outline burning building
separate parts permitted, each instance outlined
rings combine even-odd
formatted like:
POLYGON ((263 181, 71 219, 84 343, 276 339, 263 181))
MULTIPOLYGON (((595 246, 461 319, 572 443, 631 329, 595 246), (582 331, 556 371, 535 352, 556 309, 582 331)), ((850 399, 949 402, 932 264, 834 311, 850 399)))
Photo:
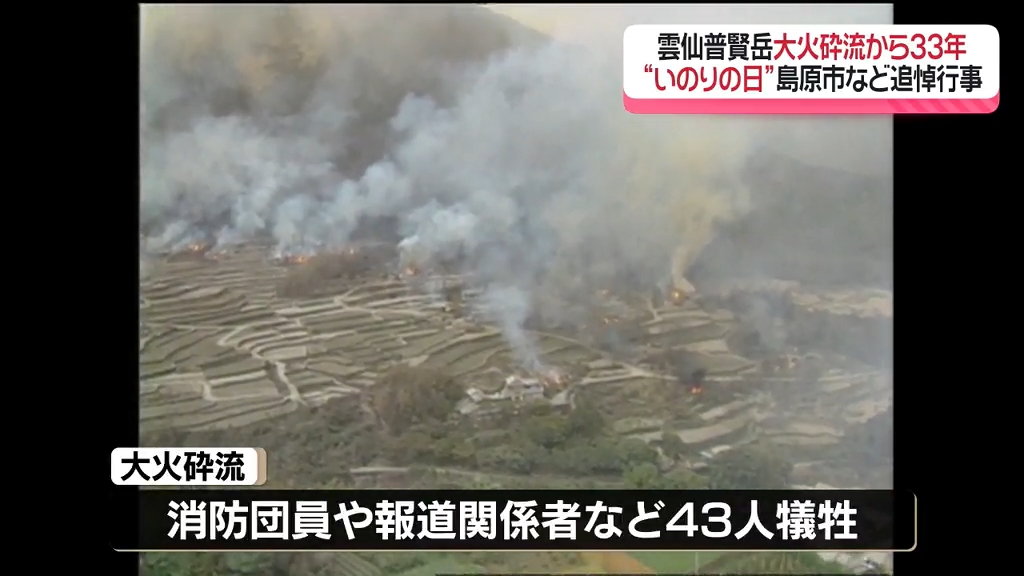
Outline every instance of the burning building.
POLYGON ((557 393, 565 390, 569 387, 571 380, 569 374, 556 369, 548 369, 541 372, 538 379, 545 389, 551 393, 557 393))
POLYGON ((504 387, 499 395, 504 398, 517 401, 534 400, 544 399, 545 395, 545 387, 543 382, 537 379, 529 378, 524 378, 514 375, 506 378, 504 387))

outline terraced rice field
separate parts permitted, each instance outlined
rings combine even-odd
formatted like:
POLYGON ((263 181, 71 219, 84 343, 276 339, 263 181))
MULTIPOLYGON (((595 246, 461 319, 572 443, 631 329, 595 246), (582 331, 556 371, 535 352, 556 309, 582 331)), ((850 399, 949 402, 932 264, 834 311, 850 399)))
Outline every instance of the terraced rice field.
MULTIPOLYGON (((490 369, 511 372, 518 364, 498 327, 448 311, 445 302, 418 282, 382 274, 359 279, 332 296, 304 299, 280 298, 275 291, 288 269, 268 262, 263 251, 255 248, 215 260, 188 258, 159 263, 141 283, 141 318, 140 347, 142 408, 141 419, 144 430, 171 427, 191 429, 236 426, 286 413, 297 405, 322 403, 334 397, 355 394, 374 384, 379 374, 398 363, 442 369, 466 380, 490 369)), ((553 366, 585 366, 580 385, 662 380, 664 376, 640 367, 607 360, 601 351, 561 334, 534 333, 536 347, 544 361, 553 366)), ((667 319, 653 319, 649 325, 657 332, 667 319)), ((680 330, 691 326, 681 321, 680 330)), ((476 295, 467 291, 470 302, 476 295)))
MULTIPOLYGON (((141 423, 144 432, 169 428, 199 430, 241 426, 288 413, 301 405, 316 405, 338 397, 357 395, 375 384, 379 375, 398 364, 442 369, 470 385, 516 370, 520 365, 498 327, 473 312, 478 294, 465 290, 465 305, 457 312, 429 286, 457 281, 453 278, 404 278, 374 270, 331 286, 325 295, 309 298, 279 297, 278 288, 291 269, 268 260, 266 250, 252 245, 216 259, 178 257, 155 263, 141 283, 140 309, 141 423)), ((603 302, 605 318, 600 327, 575 335, 536 331, 531 334, 544 364, 573 370, 577 389, 606 407, 620 433, 648 440, 657 440, 670 429, 686 443, 710 450, 764 434, 782 444, 811 446, 836 442, 845 423, 863 421, 888 407, 890 385, 879 371, 862 367, 824 370, 813 383, 801 383, 792 366, 766 374, 760 364, 733 352, 726 342, 737 321, 728 310, 705 310, 691 303, 655 306, 649 301, 626 304, 610 296, 603 302), (695 397, 669 404, 647 392, 661 390, 673 376, 648 361, 651 351, 671 347, 684 351, 710 373, 709 381, 742 392, 754 377, 762 388, 718 401, 695 397), (615 354, 601 343, 609 338, 616 339, 615 354), (782 395, 762 389, 776 385, 788 391, 782 395)))

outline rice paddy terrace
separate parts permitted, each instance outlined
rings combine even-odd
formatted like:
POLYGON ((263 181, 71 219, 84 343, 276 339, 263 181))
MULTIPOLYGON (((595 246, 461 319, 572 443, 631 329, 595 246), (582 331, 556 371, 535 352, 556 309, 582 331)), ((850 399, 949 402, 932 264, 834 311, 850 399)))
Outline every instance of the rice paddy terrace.
MULTIPOLYGON (((376 269, 336 281, 313 297, 284 297, 279 287, 302 264, 282 265, 269 259, 264 248, 251 245, 214 258, 198 256, 171 257, 152 264, 140 287, 140 418, 143 431, 178 429, 198 431, 243 426, 283 415, 302 405, 318 405, 339 397, 357 397, 375 384, 382 373, 399 364, 442 369, 471 388, 496 373, 508 374, 517 370, 516 358, 498 327, 472 312, 475 293, 465 290, 465 306, 454 306, 433 289, 458 279, 405 277, 376 269)), ((764 437, 790 447, 826 445, 838 441, 846 425, 861 422, 889 408, 891 384, 883 372, 859 361, 825 352, 745 357, 734 352, 733 335, 741 321, 724 307, 704 308, 693 302, 627 302, 606 294, 595 326, 572 333, 533 331, 532 336, 544 364, 573 373, 575 394, 586 394, 611 417, 618 432, 651 441, 671 432, 706 455, 751 438, 764 437), (674 373, 659 358, 667 354, 686 357, 688 364, 707 370, 709 394, 680 394, 674 373)), ((790 298, 811 298, 807 309, 833 323, 830 329, 842 333, 826 300, 790 292, 790 298)))

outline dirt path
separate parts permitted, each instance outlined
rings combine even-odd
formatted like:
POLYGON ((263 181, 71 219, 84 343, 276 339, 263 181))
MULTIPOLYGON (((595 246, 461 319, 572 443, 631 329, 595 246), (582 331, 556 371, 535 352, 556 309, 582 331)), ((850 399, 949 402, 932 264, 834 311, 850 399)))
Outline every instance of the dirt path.
POLYGON ((656 572, 627 553, 621 552, 581 552, 580 555, 584 563, 593 566, 599 566, 605 573, 612 574, 653 574, 656 572))

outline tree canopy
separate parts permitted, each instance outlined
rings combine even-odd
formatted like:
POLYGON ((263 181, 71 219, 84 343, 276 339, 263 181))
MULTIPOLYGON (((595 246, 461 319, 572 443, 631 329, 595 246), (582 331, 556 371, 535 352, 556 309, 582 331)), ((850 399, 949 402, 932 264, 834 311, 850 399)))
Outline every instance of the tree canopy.
POLYGON ((403 366, 399 366, 384 374, 372 391, 372 406, 379 419, 394 433, 399 433, 416 423, 444 420, 453 412, 456 404, 464 395, 464 391, 449 374, 436 370, 403 366))
POLYGON ((791 463, 761 447, 750 446, 737 448, 727 451, 713 459, 709 465, 708 473, 711 489, 787 489, 790 485, 790 479, 793 467, 791 463))

